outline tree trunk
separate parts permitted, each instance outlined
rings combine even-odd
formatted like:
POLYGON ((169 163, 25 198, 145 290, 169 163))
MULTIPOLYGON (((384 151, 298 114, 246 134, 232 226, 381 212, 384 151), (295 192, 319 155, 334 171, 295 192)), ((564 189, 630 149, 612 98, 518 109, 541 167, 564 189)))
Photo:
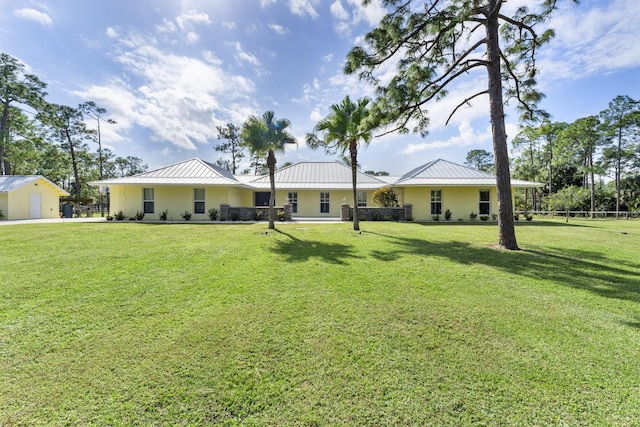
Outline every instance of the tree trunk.
POLYGON ((595 218, 595 185, 593 165, 593 154, 591 153, 590 152, 588 161, 589 163, 589 178, 591 182, 590 185, 590 192, 591 200, 590 204, 591 212, 591 218, 595 218))
POLYGON ((268 152, 267 163, 268 168, 269 172, 270 182, 270 191, 269 212, 268 216, 269 218, 269 222, 268 229, 275 229, 275 214, 274 210, 275 202, 275 178, 274 174, 275 172, 276 160, 274 152, 271 148, 268 152))
POLYGON ((351 158, 352 183, 353 189, 353 228, 356 232, 360 230, 359 225, 359 215, 358 211, 357 190, 357 141, 350 141, 349 147, 351 158))
POLYGON ((9 175, 4 159, 5 153, 5 146, 8 140, 8 131, 7 126, 9 110, 9 100, 7 99, 3 104, 3 110, 0 123, 0 175, 9 175))
POLYGON ((69 148, 71 157, 75 183, 74 184, 74 194, 76 198, 80 197, 80 184, 78 168, 77 161, 73 144, 71 137, 68 130, 65 131, 67 139, 69 144, 69 148))
POLYGON ((516 240, 513 211, 506 129, 505 128, 502 89, 497 13, 496 0, 491 0, 488 7, 493 12, 487 17, 486 28, 487 37, 488 75, 488 84, 490 103, 490 112, 495 159, 498 212, 498 246, 511 250, 519 250, 516 240))

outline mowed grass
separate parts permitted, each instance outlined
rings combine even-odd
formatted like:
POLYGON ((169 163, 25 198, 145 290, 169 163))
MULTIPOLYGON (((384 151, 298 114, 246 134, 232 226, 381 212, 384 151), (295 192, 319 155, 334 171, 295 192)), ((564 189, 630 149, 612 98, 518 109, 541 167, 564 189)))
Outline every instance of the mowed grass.
POLYGON ((581 221, 537 221, 517 224, 518 241, 523 250, 512 252, 492 248, 498 236, 495 224, 431 224, 363 222, 361 234, 351 230, 351 224, 277 224, 278 232, 267 231, 266 224, 168 225, 126 223, 14 225, 0 227, 0 425, 625 425, 640 425, 640 221, 581 221))

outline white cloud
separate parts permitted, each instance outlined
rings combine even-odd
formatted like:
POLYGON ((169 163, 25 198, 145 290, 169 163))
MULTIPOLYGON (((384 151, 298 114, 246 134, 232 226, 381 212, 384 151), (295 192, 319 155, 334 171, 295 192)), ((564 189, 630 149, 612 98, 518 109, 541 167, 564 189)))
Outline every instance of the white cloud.
POLYGON ((278 34, 282 35, 288 33, 288 29, 280 25, 276 24, 269 24, 268 27, 278 34))
POLYGON ((540 64, 543 76, 547 78, 564 78, 573 79, 610 72, 615 70, 640 66, 640 45, 637 41, 639 36, 638 23, 640 16, 640 3, 635 0, 612 0, 606 5, 584 9, 572 4, 563 5, 549 22, 549 27, 555 29, 556 35, 542 52, 540 64))
POLYGON ((328 54, 322 57, 322 61, 327 62, 331 62, 333 60, 334 56, 334 54, 332 53, 330 54, 328 54))
POLYGON ((106 36, 110 38, 117 38, 118 36, 118 32, 115 28, 111 27, 108 27, 105 32, 106 36))
POLYGON ((313 18, 317 18, 319 16, 317 11, 316 11, 315 7, 319 2, 319 0, 289 0, 289 5, 292 13, 297 15, 302 16, 308 15, 313 18))
POLYGON ((119 40, 114 57, 123 67, 123 72, 127 79, 113 78, 103 84, 90 87, 77 95, 85 99, 91 99, 108 110, 110 114, 118 123, 111 132, 105 143, 116 143, 126 140, 126 133, 136 126, 149 129, 152 141, 167 142, 180 149, 190 149, 217 137, 215 126, 230 120, 237 121, 245 120, 238 115, 253 110, 253 95, 255 87, 252 81, 242 76, 231 74, 221 67, 221 62, 211 51, 204 51, 201 58, 196 58, 172 54, 158 47, 153 39, 130 34, 126 39, 119 40))
POLYGON ((210 24, 211 21, 208 14, 194 10, 189 10, 180 15, 175 19, 179 27, 183 29, 190 29, 192 24, 210 24))
POLYGON ((276 0, 260 0, 260 4, 262 8, 265 8, 276 2, 276 0))
POLYGON ((458 135, 453 136, 446 140, 440 140, 428 142, 416 143, 409 143, 404 149, 400 151, 400 154, 405 155, 412 155, 424 151, 449 147, 467 147, 475 145, 482 145, 491 140, 491 129, 489 126, 484 132, 480 133, 473 128, 469 122, 465 121, 458 126, 458 135))
POLYGON ((186 40, 188 44, 193 44, 199 41, 200 38, 198 34, 192 31, 190 32, 188 32, 186 36, 186 40))
POLYGON ((236 28, 236 23, 233 21, 224 21, 223 23, 222 21, 222 26, 226 28, 231 30, 236 28))
POLYGON ((309 118, 312 122, 316 123, 323 119, 325 117, 320 113, 319 108, 314 108, 311 113, 309 117, 309 118))
POLYGON ((331 5, 330 10, 333 16, 337 19, 342 20, 346 20, 350 19, 350 15, 344 8, 342 4, 341 0, 337 0, 331 5))
POLYGON ((49 15, 43 12, 30 8, 22 8, 14 11, 15 16, 22 19, 34 21, 42 25, 47 26, 51 26, 53 23, 53 21, 49 15))

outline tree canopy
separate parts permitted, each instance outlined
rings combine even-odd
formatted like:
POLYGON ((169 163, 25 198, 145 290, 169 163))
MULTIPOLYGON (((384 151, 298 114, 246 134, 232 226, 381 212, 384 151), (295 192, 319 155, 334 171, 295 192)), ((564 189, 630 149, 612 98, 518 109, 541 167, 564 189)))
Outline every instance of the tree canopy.
POLYGON ((364 45, 353 48, 349 54, 345 68, 346 73, 355 73, 375 86, 378 97, 376 105, 383 122, 391 127, 390 131, 427 133, 429 122, 427 103, 447 97, 447 91, 458 81, 480 71, 486 72, 486 86, 471 93, 451 113, 450 118, 460 107, 481 96, 488 95, 492 129, 498 197, 499 246, 510 249, 518 249, 514 228, 508 152, 504 119, 504 102, 516 101, 516 106, 524 119, 531 120, 547 117, 537 108, 542 94, 536 90, 536 50, 553 37, 553 30, 547 30, 539 34, 534 27, 546 19, 556 7, 557 0, 543 0, 531 2, 532 7, 523 6, 508 15, 503 10, 504 2, 500 0, 432 0, 428 1, 396 0, 382 0, 389 11, 378 26, 365 36, 364 45), (379 72, 383 64, 397 66, 390 80, 379 72))

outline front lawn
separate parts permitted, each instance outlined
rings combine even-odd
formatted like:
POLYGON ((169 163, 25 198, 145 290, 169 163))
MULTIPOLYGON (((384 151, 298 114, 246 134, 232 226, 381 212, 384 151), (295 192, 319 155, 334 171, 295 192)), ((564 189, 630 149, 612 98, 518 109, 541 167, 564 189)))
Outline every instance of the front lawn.
POLYGON ((362 233, 351 231, 351 224, 277 224, 278 231, 267 231, 266 224, 158 225, 139 223, 71 223, 3 226, 0 230, 0 425, 622 425, 640 425, 640 221, 563 220, 517 223, 518 242, 524 250, 515 252, 495 250, 496 224, 431 224, 362 222, 362 233))

